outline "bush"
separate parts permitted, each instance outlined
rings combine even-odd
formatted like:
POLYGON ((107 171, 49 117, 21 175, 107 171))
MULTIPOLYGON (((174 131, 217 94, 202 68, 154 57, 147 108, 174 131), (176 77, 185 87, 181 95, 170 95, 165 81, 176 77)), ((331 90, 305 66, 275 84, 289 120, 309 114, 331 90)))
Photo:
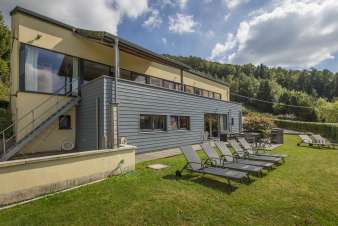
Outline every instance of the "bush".
POLYGON ((251 112, 244 117, 244 120, 243 127, 246 131, 251 132, 257 132, 261 133, 263 138, 264 138, 270 135, 271 129, 274 125, 273 120, 271 115, 266 114, 262 114, 251 112))
POLYGON ((275 119, 274 121, 277 126, 281 128, 289 129, 299 131, 306 132, 310 132, 320 134, 325 137, 335 141, 338 141, 338 124, 336 123, 327 123, 307 122, 299 121, 283 120, 275 119))

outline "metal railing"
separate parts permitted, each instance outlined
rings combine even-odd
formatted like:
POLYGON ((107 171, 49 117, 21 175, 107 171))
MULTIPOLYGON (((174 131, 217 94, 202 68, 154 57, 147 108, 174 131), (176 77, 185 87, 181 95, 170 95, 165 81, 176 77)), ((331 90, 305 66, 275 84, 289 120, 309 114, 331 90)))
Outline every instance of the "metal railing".
POLYGON ((78 96, 78 81, 73 79, 70 83, 66 84, 55 92, 51 94, 46 94, 51 96, 47 98, 40 103, 11 124, 6 128, 0 132, 2 139, 2 152, 3 156, 6 154, 8 149, 21 142, 27 136, 44 122, 50 117, 67 104, 71 101, 66 97, 74 96, 78 96), (60 91, 64 91, 64 95, 60 95, 60 91), (20 138, 17 141, 17 135, 20 138), (69 88, 70 86, 70 90, 66 90, 69 88), (38 112, 41 111, 41 113, 38 112))

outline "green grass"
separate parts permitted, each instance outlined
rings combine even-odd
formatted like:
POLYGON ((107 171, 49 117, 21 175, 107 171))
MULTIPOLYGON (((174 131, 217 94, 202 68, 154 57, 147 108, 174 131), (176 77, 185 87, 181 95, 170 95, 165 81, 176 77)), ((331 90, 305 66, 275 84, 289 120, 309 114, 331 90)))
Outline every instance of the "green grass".
POLYGON ((123 176, 113 177, 99 183, 83 187, 69 192, 61 193, 10 209, 0 211, 0 225, 338 225, 338 150, 321 150, 296 146, 297 136, 286 136, 286 143, 275 151, 289 154, 285 164, 272 171, 268 172, 263 178, 254 178, 254 182, 248 185, 233 183, 236 188, 231 193, 224 179, 208 176, 203 177, 199 175, 185 173, 181 179, 176 179, 174 175, 176 169, 181 168, 185 163, 183 156, 164 159, 151 162, 168 164, 170 168, 158 171, 151 170, 145 167, 149 162, 138 164, 135 172, 123 176))

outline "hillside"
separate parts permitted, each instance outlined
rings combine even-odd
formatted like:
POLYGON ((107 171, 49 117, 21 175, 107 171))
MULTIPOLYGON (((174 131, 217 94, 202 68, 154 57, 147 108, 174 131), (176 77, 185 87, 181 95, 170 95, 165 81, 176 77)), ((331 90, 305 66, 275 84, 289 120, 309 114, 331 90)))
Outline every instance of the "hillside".
POLYGON ((167 57, 177 60, 186 64, 197 70, 204 72, 216 78, 227 82, 230 86, 232 94, 231 99, 235 101, 243 102, 248 108, 270 113, 286 118, 313 121, 334 122, 338 122, 338 73, 334 73, 328 70, 318 70, 313 68, 310 70, 291 70, 279 67, 275 68, 260 65, 256 66, 252 64, 239 65, 225 64, 210 61, 197 57, 189 56, 189 57, 165 55, 167 57), (256 100, 257 99, 269 102, 280 102, 290 105, 301 106, 305 106, 305 108, 294 107, 281 104, 272 104, 256 100))

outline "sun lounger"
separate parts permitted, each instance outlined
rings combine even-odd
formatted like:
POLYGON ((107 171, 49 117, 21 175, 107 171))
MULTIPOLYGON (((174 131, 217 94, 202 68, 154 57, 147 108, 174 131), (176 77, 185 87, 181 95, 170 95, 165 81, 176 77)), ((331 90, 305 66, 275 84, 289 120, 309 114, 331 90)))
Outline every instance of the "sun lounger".
POLYGON ((314 145, 313 144, 313 141, 312 140, 308 135, 304 134, 300 134, 299 136, 301 140, 301 142, 297 143, 298 146, 302 144, 306 144, 310 146, 314 145))
POLYGON ((287 157, 287 155, 283 154, 262 153, 258 152, 254 147, 250 145, 244 137, 239 137, 237 139, 244 149, 250 154, 262 156, 266 156, 282 158, 284 160, 285 157, 287 157))
POLYGON ((211 166, 208 162, 209 162, 209 160, 205 161, 202 161, 199 157, 196 152, 192 147, 193 146, 181 146, 180 149, 184 155, 187 161, 187 164, 180 171, 176 171, 176 176, 181 176, 182 171, 184 170, 188 170, 192 172, 204 174, 208 174, 223 177, 227 179, 229 184, 230 184, 230 180, 234 180, 242 182, 246 180, 250 180, 249 175, 246 173, 228 169, 216 167, 211 166))
POLYGON ((245 159, 241 159, 237 154, 237 156, 232 154, 225 143, 226 142, 215 142, 216 147, 219 149, 222 154, 222 157, 226 159, 226 160, 230 162, 233 161, 237 163, 256 166, 262 167, 266 169, 272 169, 272 168, 274 165, 274 163, 267 162, 261 161, 257 161, 245 159))
POLYGON ((238 155, 239 157, 253 160, 260 161, 265 161, 274 163, 278 163, 282 161, 282 158, 278 157, 262 156, 252 154, 248 152, 241 148, 241 147, 237 141, 232 139, 227 141, 229 142, 229 144, 233 147, 235 151, 238 155))
POLYGON ((208 157, 208 158, 211 162, 213 166, 226 168, 241 171, 258 175, 262 176, 262 167, 237 163, 233 161, 228 161, 223 157, 220 158, 219 156, 213 149, 209 143, 204 143, 200 145, 202 149, 208 157))
POLYGON ((316 135, 312 135, 313 141, 313 145, 318 145, 316 146, 331 148, 336 148, 334 147, 338 145, 333 143, 332 143, 320 135, 318 134, 314 134, 316 135))

